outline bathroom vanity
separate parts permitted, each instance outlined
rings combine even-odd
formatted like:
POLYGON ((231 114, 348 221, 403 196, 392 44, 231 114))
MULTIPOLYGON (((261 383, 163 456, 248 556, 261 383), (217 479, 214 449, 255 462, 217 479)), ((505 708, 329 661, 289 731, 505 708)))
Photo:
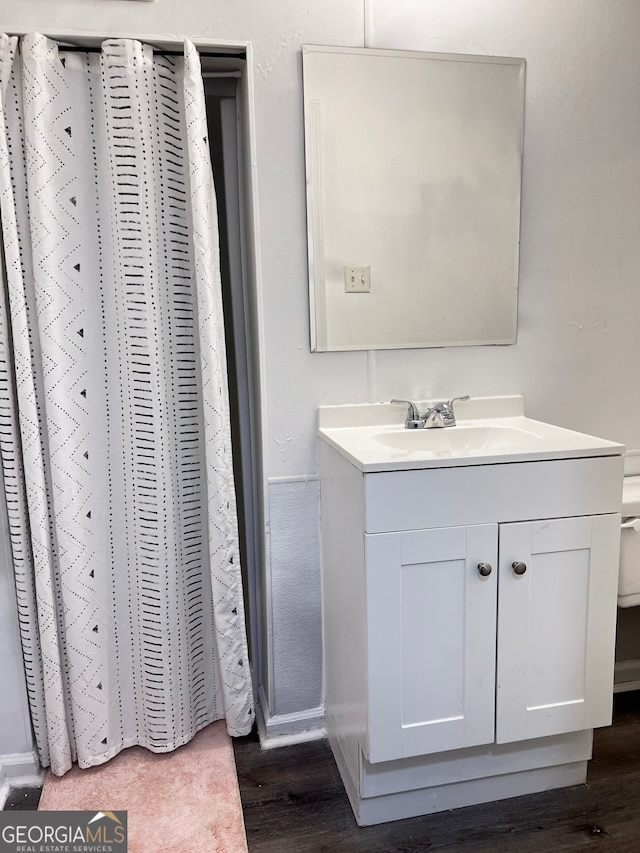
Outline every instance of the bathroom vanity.
POLYGON ((476 399, 456 405, 457 425, 450 428, 413 430, 404 428, 404 410, 394 404, 324 407, 319 410, 319 436, 326 720, 329 739, 358 823, 366 825, 584 782, 594 728, 611 723, 623 456, 624 446, 525 418, 522 397, 476 399))

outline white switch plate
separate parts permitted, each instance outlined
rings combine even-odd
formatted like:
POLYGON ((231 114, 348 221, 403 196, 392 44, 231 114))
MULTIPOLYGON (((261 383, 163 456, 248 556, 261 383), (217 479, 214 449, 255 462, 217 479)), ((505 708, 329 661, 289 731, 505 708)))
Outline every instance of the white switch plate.
POLYGON ((345 293, 367 293, 371 291, 370 274, 370 266, 344 266, 345 288, 345 293))

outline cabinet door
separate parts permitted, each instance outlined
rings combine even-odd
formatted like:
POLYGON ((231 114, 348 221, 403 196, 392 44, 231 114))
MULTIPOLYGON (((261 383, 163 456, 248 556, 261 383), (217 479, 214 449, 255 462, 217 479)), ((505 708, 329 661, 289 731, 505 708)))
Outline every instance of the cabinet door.
POLYGON ((366 535, 366 617, 368 650, 367 681, 368 742, 364 748, 370 762, 377 762, 494 742, 496 607, 497 579, 497 524, 366 535), (487 577, 479 574, 478 563, 489 563, 493 569, 487 577))
POLYGON ((504 743, 575 731, 609 724, 611 719, 620 518, 618 514, 501 525, 499 546, 500 558, 497 672, 496 741, 504 743), (527 565, 524 574, 516 574, 512 566, 515 561, 527 565))

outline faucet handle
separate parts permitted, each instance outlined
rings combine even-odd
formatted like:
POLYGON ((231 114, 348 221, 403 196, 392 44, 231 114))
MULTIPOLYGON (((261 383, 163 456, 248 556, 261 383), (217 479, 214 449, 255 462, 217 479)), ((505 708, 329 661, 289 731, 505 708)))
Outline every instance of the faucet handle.
POLYGON ((414 402, 408 400, 392 399, 390 404, 404 404, 408 406, 407 415, 405 421, 405 428, 416 428, 421 424, 419 409, 414 402))
POLYGON ((469 395, 465 395, 463 396, 457 396, 452 398, 447 401, 447 406, 451 408, 453 408, 453 404, 458 401, 466 401, 470 400, 470 396, 469 395))
POLYGON ((454 408, 454 403, 458 401, 469 401, 471 396, 467 395, 450 398, 447 402, 442 405, 442 413, 446 426, 455 426, 456 422, 454 408))

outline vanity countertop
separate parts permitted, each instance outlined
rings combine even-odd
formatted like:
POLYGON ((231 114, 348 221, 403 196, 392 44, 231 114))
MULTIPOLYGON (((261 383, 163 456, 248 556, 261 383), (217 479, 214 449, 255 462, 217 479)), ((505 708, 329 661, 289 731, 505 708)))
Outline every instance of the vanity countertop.
MULTIPOLYGON (((495 464, 624 454, 625 446, 618 443, 535 420, 525 417, 523 397, 515 396, 477 398, 456 404, 456 427, 410 430, 404 427, 405 413, 402 406, 387 403, 320 407, 318 411, 318 436, 363 472, 373 472, 495 464)), ((424 412, 434 401, 419 401, 419 409, 424 412)))

